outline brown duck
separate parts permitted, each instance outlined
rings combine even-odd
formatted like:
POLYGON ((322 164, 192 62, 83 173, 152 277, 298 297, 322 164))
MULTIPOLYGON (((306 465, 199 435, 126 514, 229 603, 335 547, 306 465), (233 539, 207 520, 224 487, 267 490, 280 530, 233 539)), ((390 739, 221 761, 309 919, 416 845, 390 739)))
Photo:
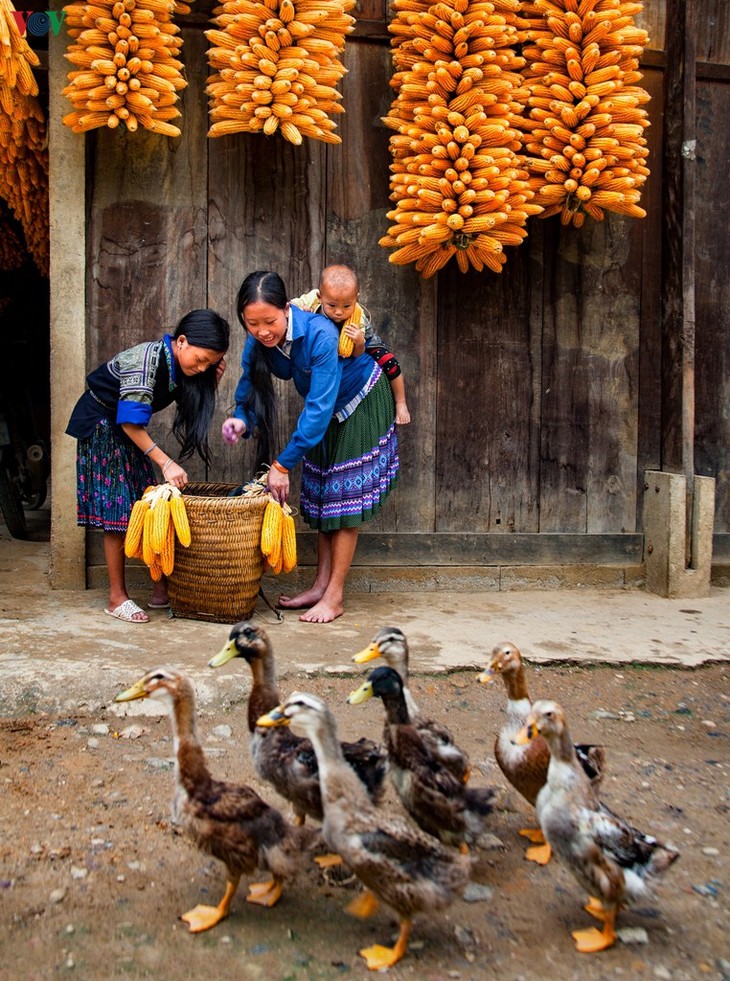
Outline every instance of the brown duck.
MULTIPOLYGON (((485 669, 478 677, 479 683, 488 684, 501 674, 507 691, 507 718, 495 740, 494 754, 501 771, 509 782, 531 805, 535 806, 538 794, 546 781, 550 755, 546 742, 540 736, 526 745, 516 746, 513 739, 525 724, 531 705, 526 683, 524 665, 520 651, 515 644, 507 642, 496 646, 485 669)), ((586 774, 595 786, 599 785, 603 775, 605 752, 602 746, 580 744, 575 747, 577 756, 586 774)), ((519 833, 532 841, 536 847, 528 848, 524 857, 539 864, 548 864, 551 851, 540 829, 521 829, 519 833)))
POLYGON ((176 747, 175 790, 173 801, 173 817, 202 852, 212 855, 226 865, 228 879, 224 896, 217 907, 199 905, 181 916, 193 932, 200 932, 211 928, 227 916, 241 877, 259 868, 268 870, 273 875, 270 881, 250 885, 247 901, 270 907, 280 898, 283 883, 293 878, 302 864, 303 832, 287 823, 279 811, 269 805, 249 786, 224 782, 211 777, 197 733, 194 687, 186 676, 170 668, 157 668, 147 673, 132 686, 116 696, 116 703, 147 698, 159 699, 166 705, 171 718, 176 747))

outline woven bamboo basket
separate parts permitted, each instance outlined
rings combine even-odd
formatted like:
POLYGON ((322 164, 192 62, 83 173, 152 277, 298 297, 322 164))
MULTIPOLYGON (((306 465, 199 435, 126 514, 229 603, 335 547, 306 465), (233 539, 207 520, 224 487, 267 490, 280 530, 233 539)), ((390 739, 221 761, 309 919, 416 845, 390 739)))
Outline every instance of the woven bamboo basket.
POLYGON ((172 612, 176 617, 232 624, 247 619, 252 615, 258 597, 265 561, 260 546, 260 534, 268 496, 255 497, 227 496, 237 485, 220 483, 191 483, 186 486, 183 496, 191 531, 191 543, 188 548, 176 547, 174 569, 168 580, 168 590, 172 612))

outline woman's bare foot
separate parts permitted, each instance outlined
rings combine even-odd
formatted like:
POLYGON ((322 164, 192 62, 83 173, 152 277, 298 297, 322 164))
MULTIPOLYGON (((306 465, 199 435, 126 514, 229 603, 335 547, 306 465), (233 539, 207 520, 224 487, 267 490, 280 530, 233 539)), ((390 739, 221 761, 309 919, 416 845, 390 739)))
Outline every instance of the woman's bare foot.
POLYGON ((290 609, 300 609, 312 607, 319 602, 324 594, 324 589, 319 589, 315 584, 303 592, 292 597, 281 595, 278 601, 279 606, 290 609))
POLYGON ((342 615, 344 611, 342 603, 331 603, 323 599, 305 613, 299 616, 299 620, 305 622, 325 623, 330 622, 342 615))

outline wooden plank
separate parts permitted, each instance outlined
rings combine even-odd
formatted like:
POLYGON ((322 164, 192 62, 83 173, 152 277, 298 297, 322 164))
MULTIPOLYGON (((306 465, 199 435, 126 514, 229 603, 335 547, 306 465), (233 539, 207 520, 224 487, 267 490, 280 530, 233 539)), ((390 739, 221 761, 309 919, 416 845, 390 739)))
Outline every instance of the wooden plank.
POLYGON ((641 237, 640 250, 641 277, 640 282, 640 332, 638 402, 638 433, 636 482, 637 508, 637 528, 641 527, 644 471, 661 469, 661 301, 662 189, 663 75, 658 69, 644 69, 644 77, 640 85, 652 96, 647 108, 651 125, 645 132, 650 154, 647 160, 651 173, 642 189, 641 205, 647 212, 647 217, 636 224, 641 237))
POLYGON ((531 362, 529 253, 525 247, 511 249, 502 273, 468 271, 464 275, 453 260, 439 273, 438 316, 437 522, 438 531, 455 531, 466 526, 478 531, 522 531, 536 526, 535 501, 536 486, 530 482, 530 455, 533 396, 533 366, 531 362))
MULTIPOLYGON (((227 312, 233 332, 228 361, 229 367, 220 387, 217 423, 232 410, 236 385, 240 374, 240 360, 245 333, 236 316, 235 297, 246 274, 259 269, 271 269, 281 274, 291 296, 297 295, 316 282, 324 252, 324 144, 308 138, 297 148, 277 134, 269 138, 261 134, 238 134, 208 140, 208 192, 209 196, 208 283, 210 305, 227 312)), ((234 448, 221 447, 215 461, 215 479, 237 482, 254 476, 254 446, 248 439, 234 448)), ((287 441, 302 405, 293 384, 276 383, 279 396, 279 448, 287 441)), ((293 474, 294 496, 298 494, 299 469, 293 474)))
MULTIPOLYGON (((546 534, 454 534, 450 533, 420 534, 400 533, 396 535, 364 532, 360 535, 356 560, 356 565, 369 567, 486 566, 508 564, 544 565, 601 564, 634 564, 642 561, 643 536, 638 534, 598 535, 546 534)), ((297 535, 299 560, 303 566, 316 562, 316 534, 303 531, 297 535)))
POLYGON ((696 60, 725 65, 730 65, 730 5, 724 0, 688 0, 688 5, 699 8, 695 20, 695 46, 696 60))
POLYGON ((694 380, 695 340, 695 174, 696 168, 694 7, 683 0, 668 0, 667 12, 672 28, 667 37, 667 68, 665 72, 663 200, 663 291, 662 418, 662 470, 684 474, 687 481, 687 545, 689 558, 691 499, 694 470, 694 421, 695 403, 694 380))
MULTIPOLYGON (((206 306, 206 187, 205 142, 197 110, 202 98, 203 80, 197 72, 188 72, 189 83, 181 97, 181 138, 162 137, 141 128, 134 134, 124 129, 95 131, 90 135, 88 269, 89 369, 128 347, 173 329, 188 310, 206 306)), ((172 454, 177 446, 169 431, 173 411, 168 410, 154 419, 149 432, 172 454)), ((194 65, 203 61, 205 38, 199 31, 183 32, 185 60, 194 65)), ((185 464, 191 477, 203 476, 203 465, 196 459, 185 464)))
POLYGON ((645 29, 649 35, 649 42, 646 50, 663 51, 665 47, 666 15, 666 0, 643 0, 643 10, 637 15, 635 20, 636 26, 645 29))
POLYGON ((695 452, 696 472, 716 479, 715 532, 730 533, 730 415, 727 410, 730 405, 730 282, 727 275, 727 263, 730 252, 730 228, 726 217, 730 211, 730 193, 727 180, 718 179, 718 162, 725 169, 730 158, 730 139, 727 127, 716 122, 727 118, 730 111, 730 88, 722 83, 700 83, 697 92, 697 131, 698 145, 696 199, 696 383, 695 452))
POLYGON ((435 344, 434 282, 423 282, 412 266, 398 267, 388 261, 390 251, 377 244, 388 228, 390 153, 388 147, 390 133, 380 121, 390 106, 390 53, 383 47, 347 41, 344 63, 349 71, 343 82, 345 113, 340 116, 339 130, 343 143, 327 150, 327 226, 326 263, 343 262, 356 268, 360 281, 362 302, 368 308, 380 333, 400 361, 413 422, 399 428, 401 471, 400 486, 374 523, 373 528, 408 530, 433 527, 433 508, 435 344))
POLYGON ((635 221, 608 213, 603 222, 587 221, 582 229, 563 228, 556 219, 550 219, 552 239, 546 238, 546 277, 551 283, 545 304, 541 461, 540 530, 547 532, 617 532, 634 530, 637 429, 637 390, 639 311, 635 221))

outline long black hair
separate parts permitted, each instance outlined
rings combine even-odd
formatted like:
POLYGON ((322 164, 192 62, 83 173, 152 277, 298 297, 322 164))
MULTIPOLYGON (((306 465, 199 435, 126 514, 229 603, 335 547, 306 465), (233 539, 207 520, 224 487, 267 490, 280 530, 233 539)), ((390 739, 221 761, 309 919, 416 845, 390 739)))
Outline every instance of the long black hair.
MULTIPOLYGON (((176 413, 171 429, 181 446, 180 459, 186 459, 196 452, 207 466, 211 463, 208 436, 215 407, 217 380, 217 367, 212 365, 205 371, 188 377, 179 371, 176 413)), ((181 319, 173 335, 174 340, 184 335, 190 345, 218 352, 223 356, 228 349, 230 332, 229 323, 215 311, 207 308, 192 310, 181 319)))
MULTIPOLYGON (((245 404, 249 414, 258 421, 254 432, 257 442, 255 468, 257 472, 263 463, 271 461, 277 427, 277 406, 266 348, 257 342, 254 346, 250 366, 251 388, 245 404)), ((245 330, 244 308, 252 302, 264 302, 284 311, 288 302, 286 287, 280 275, 271 271, 258 270, 249 274, 243 281, 238 291, 236 302, 236 309, 239 320, 245 330)))

